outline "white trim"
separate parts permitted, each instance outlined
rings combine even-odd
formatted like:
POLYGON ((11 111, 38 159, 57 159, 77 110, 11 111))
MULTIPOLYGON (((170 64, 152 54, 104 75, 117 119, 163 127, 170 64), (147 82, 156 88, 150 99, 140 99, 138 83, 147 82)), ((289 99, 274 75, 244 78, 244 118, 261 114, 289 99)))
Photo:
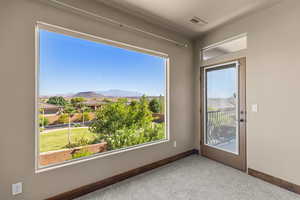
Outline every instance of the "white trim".
POLYGON ((140 47, 121 42, 108 39, 77 31, 54 25, 49 24, 42 22, 37 22, 35 26, 35 91, 35 173, 39 173, 50 170, 59 168, 100 158, 129 151, 131 151, 163 143, 166 143, 170 141, 170 119, 169 115, 170 101, 169 97, 170 91, 169 85, 170 83, 170 62, 168 54, 153 50, 147 49, 140 47), (39 95, 39 69, 40 71, 39 62, 39 41, 39 29, 45 29, 49 31, 56 32, 62 34, 92 41, 99 43, 104 43, 110 45, 119 47, 125 49, 127 49, 141 53, 144 53, 164 58, 166 62, 165 63, 165 101, 165 139, 160 140, 137 145, 120 149, 99 153, 93 155, 72 160, 66 161, 60 163, 44 166, 39 166, 39 157, 40 153, 39 148, 40 144, 39 139, 40 134, 39 127, 39 105, 38 101, 39 95))
POLYGON ((170 58, 168 58, 164 61, 166 61, 165 66, 165 92, 164 103, 165 111, 164 109, 165 119, 165 131, 166 137, 169 141, 170 139, 170 58))
POLYGON ((39 167, 38 162, 39 164, 39 145, 40 147, 39 138, 39 114, 38 116, 39 110, 39 103, 37 99, 39 96, 39 55, 39 48, 40 50, 39 41, 39 29, 36 23, 35 28, 35 158, 35 162, 34 167, 35 165, 35 171, 37 171, 39 167))
POLYGON ((231 61, 233 62, 229 62, 215 65, 207 67, 204 67, 204 91, 203 99, 204 103, 203 120, 204 138, 203 144, 212 148, 213 148, 225 151, 226 152, 232 153, 236 155, 238 155, 240 154, 239 149, 239 131, 240 133, 239 124, 239 114, 240 116, 239 110, 240 106, 239 105, 239 98, 240 100, 239 93, 239 82, 240 84, 239 77, 239 62, 237 61, 231 61), (236 107, 236 148, 237 152, 234 152, 224 149, 211 145, 207 144, 206 139, 207 114, 207 101, 206 103, 207 95, 207 82, 206 72, 208 69, 212 69, 219 68, 224 66, 231 65, 231 64, 235 64, 236 72, 235 70, 236 82, 235 80, 236 88, 236 93, 237 97, 236 98, 237 100, 236 107))
POLYGON ((223 63, 214 65, 212 66, 204 67, 205 72, 207 69, 208 69, 220 67, 232 64, 235 64, 239 62, 237 61, 233 61, 231 62, 223 63))
POLYGON ((201 50, 204 51, 214 48, 228 42, 230 42, 234 40, 239 39, 243 37, 247 37, 247 33, 244 33, 237 35, 221 41, 219 42, 214 43, 210 45, 208 45, 202 48, 201 50))
POLYGON ((209 66, 220 63, 227 62, 230 60, 235 60, 239 58, 246 57, 247 53, 247 49, 245 49, 235 52, 226 54, 219 56, 217 56, 213 58, 206 60, 202 60, 202 62, 200 68, 207 66, 209 66))

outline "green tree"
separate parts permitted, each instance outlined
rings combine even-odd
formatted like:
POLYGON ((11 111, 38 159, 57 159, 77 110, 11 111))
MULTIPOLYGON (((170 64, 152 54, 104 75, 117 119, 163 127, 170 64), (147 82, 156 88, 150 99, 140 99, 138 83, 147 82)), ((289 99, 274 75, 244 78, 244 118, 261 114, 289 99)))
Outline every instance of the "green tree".
POLYGON ((71 104, 75 107, 82 107, 83 105, 81 104, 87 100, 83 97, 75 97, 70 100, 71 104))
POLYGON ((81 121, 83 122, 83 126, 86 120, 87 121, 91 120, 90 117, 89 112, 90 114, 91 110, 90 108, 86 106, 82 106, 81 108, 80 106, 81 117, 81 121))
POLYGON ((160 113, 164 113, 165 111, 165 105, 164 96, 160 95, 159 100, 160 109, 160 113))
POLYGON ((68 143, 71 144, 71 119, 74 115, 76 112, 75 108, 71 105, 66 105, 68 106, 65 106, 63 113, 68 115, 68 143))
POLYGON ((148 126, 151 126, 153 120, 152 113, 149 109, 149 103, 146 97, 144 96, 143 95, 140 99, 139 103, 134 107, 131 107, 130 113, 129 114, 129 118, 133 117, 132 120, 133 123, 137 125, 138 128, 144 128, 148 126))
POLYGON ((152 113, 149 109, 149 105, 148 101, 144 95, 137 103, 128 105, 126 99, 119 99, 117 102, 105 105, 100 109, 96 110, 96 116, 89 128, 91 132, 99 134, 100 140, 106 141, 108 145, 108 149, 113 149, 125 147, 129 145, 139 144, 150 139, 145 137, 146 130, 150 130, 153 126, 153 120, 152 113))
POLYGON ((39 110, 41 115, 39 117, 39 125, 41 128, 45 128, 43 127, 49 124, 49 120, 45 118, 45 109, 44 108, 40 108, 39 110))
POLYGON ((159 113, 160 111, 160 103, 158 99, 157 98, 153 98, 149 103, 149 109, 154 113, 159 113))
POLYGON ((48 125, 49 123, 49 122, 48 118, 44 117, 45 116, 40 116, 39 119, 39 125, 40 127, 44 127, 48 125))
POLYGON ((67 102, 62 96, 52 96, 54 97, 50 97, 47 102, 49 104, 51 104, 61 106, 66 106, 68 104, 68 100, 67 102))
POLYGON ((131 106, 135 106, 139 103, 135 100, 134 100, 132 101, 131 101, 129 105, 131 106))
POLYGON ((95 114, 96 114, 95 119, 91 126, 90 125, 90 130, 93 132, 108 135, 112 133, 114 133, 118 130, 122 129, 127 126, 128 122, 127 123, 128 118, 127 114, 128 110, 126 108, 126 104, 120 100, 118 102, 110 104, 103 105, 102 108, 97 110, 95 114))

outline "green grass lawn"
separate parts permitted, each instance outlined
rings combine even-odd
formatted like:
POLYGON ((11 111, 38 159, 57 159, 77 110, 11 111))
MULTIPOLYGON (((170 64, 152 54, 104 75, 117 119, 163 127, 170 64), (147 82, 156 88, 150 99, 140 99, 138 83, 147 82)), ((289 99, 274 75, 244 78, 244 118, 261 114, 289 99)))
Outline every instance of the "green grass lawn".
MULTIPOLYGON (((46 152, 56 150, 64 149, 67 147, 65 147, 68 143, 68 129, 64 129, 62 130, 56 130, 46 133, 41 133, 40 136, 40 152, 46 152)), ((80 138, 83 137, 91 138, 91 139, 96 137, 96 134, 92 133, 87 129, 89 128, 73 128, 71 131, 71 141, 75 141, 80 138)))

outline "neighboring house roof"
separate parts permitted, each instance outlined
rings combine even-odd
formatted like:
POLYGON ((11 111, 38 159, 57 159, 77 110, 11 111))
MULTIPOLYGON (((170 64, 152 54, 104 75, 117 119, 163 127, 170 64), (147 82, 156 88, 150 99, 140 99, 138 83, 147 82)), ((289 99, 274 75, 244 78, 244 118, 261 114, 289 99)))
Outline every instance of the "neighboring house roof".
POLYGON ((39 103, 39 107, 45 109, 57 109, 61 108, 61 106, 53 105, 54 104, 43 103, 39 103))
POLYGON ((91 100, 81 103, 87 106, 97 106, 105 104, 107 104, 107 102, 100 101, 94 100, 91 100))

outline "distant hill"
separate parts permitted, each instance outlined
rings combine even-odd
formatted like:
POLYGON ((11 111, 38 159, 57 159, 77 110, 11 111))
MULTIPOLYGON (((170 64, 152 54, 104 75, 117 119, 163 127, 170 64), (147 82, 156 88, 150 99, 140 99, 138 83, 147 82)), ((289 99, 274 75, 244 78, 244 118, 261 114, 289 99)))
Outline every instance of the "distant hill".
POLYGON ((101 94, 108 97, 139 97, 143 95, 144 94, 138 93, 140 92, 130 91, 114 89, 110 89, 112 90, 102 91, 97 91, 98 94, 101 94))
POLYGON ((67 98, 68 97, 77 97, 92 98, 111 97, 140 97, 144 94, 134 91, 130 91, 114 89, 110 89, 112 90, 98 91, 87 91, 75 93, 70 93, 51 95, 47 96, 45 95, 40 97, 43 98, 48 98, 52 96, 62 96, 67 98))
POLYGON ((73 97, 77 97, 92 98, 97 98, 104 97, 104 95, 102 95, 102 94, 91 91, 86 91, 88 92, 81 92, 77 93, 74 95, 73 96, 73 97))

